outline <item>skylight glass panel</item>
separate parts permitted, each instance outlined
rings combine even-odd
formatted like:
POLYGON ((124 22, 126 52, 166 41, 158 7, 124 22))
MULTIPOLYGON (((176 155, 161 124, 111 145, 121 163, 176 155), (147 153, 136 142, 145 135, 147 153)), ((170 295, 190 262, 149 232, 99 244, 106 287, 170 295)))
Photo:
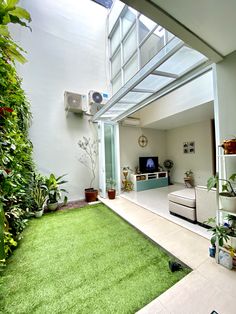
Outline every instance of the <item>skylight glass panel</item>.
POLYGON ((137 12, 137 11, 133 10, 135 9, 128 8, 128 9, 122 19, 122 33, 124 38, 125 35, 133 24, 135 20, 137 12))
POLYGON ((137 29, 133 28, 128 35, 123 44, 123 51, 124 57, 124 61, 125 63, 128 59, 136 49, 136 30, 137 29))
POLYGON ((150 19, 143 15, 142 14, 139 18, 140 21, 150 32, 156 25, 157 24, 150 19))
POLYGON ((91 0, 103 6, 108 9, 110 9, 112 7, 113 1, 114 0, 91 0))
POLYGON ((153 75, 151 74, 145 78, 142 82, 138 84, 135 88, 139 89, 143 89, 156 91, 163 87, 175 79, 173 78, 163 76, 153 75))
POLYGON ((132 91, 130 92, 123 97, 120 101, 123 102, 134 102, 132 103, 137 104, 139 102, 140 102, 152 94, 150 93, 144 93, 132 92, 132 91))
POLYGON ((154 34, 161 38, 162 37, 164 36, 165 30, 162 26, 159 25, 155 31, 154 30, 154 34))
POLYGON ((112 55, 118 46, 120 42, 120 30, 118 26, 117 26, 112 35, 110 43, 111 45, 111 53, 112 55))
POLYGON ((180 75, 182 74, 192 67, 198 63, 207 59, 205 56, 198 52, 188 47, 184 46, 171 57, 166 61, 159 67, 156 69, 158 70, 166 72, 170 72, 174 74, 180 75))

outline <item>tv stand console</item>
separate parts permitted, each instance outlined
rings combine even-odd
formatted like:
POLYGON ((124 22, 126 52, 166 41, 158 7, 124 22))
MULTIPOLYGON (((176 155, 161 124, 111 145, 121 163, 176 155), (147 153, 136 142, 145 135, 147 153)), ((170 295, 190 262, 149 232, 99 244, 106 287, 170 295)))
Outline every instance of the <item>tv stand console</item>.
POLYGON ((133 182, 133 186, 135 191, 141 191, 151 189, 168 186, 168 172, 162 172, 164 171, 160 172, 149 173, 137 174, 131 174, 131 181, 133 182))

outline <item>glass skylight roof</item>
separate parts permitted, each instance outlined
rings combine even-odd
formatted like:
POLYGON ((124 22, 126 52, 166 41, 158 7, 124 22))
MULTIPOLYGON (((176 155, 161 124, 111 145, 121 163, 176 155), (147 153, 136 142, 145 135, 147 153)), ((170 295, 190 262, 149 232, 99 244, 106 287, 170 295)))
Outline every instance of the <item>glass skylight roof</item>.
POLYGON ((205 56, 189 47, 187 47, 183 41, 176 37, 175 37, 170 41, 139 71, 122 87, 118 91, 98 113, 93 118, 94 121, 101 120, 106 120, 119 121, 126 116, 132 113, 132 109, 138 110, 138 106, 140 105, 156 93, 185 74, 201 65, 208 60, 205 56))

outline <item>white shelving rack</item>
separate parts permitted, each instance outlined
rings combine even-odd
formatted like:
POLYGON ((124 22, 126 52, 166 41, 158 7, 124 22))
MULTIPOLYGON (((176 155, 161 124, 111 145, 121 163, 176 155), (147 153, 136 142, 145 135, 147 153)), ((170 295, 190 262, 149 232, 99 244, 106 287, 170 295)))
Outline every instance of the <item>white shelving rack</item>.
MULTIPOLYGON (((218 149, 217 159, 217 163, 218 167, 217 166, 218 171, 217 175, 219 176, 219 179, 227 179, 227 165, 228 161, 233 159, 234 157, 236 161, 236 154, 224 154, 224 152, 222 146, 219 146, 218 149)), ((236 216, 236 213, 227 211, 223 208, 221 206, 219 195, 220 191, 221 193, 220 187, 219 189, 220 184, 218 184, 217 193, 217 201, 218 207, 216 211, 216 224, 218 225, 223 223, 223 220, 226 215, 236 216)), ((216 241, 216 262, 219 263, 219 255, 220 249, 229 253, 229 249, 228 251, 225 247, 220 247, 218 241, 216 241)))

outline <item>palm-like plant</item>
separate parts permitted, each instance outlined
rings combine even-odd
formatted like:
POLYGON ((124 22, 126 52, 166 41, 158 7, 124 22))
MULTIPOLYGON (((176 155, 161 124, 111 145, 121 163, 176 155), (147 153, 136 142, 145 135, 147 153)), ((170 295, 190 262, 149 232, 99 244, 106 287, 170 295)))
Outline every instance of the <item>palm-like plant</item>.
POLYGON ((49 178, 46 178, 44 186, 46 190, 48 198, 47 203, 51 204, 53 203, 57 203, 61 197, 61 192, 63 192, 67 193, 67 191, 59 186, 63 184, 68 182, 64 180, 61 179, 65 176, 65 174, 60 176, 56 178, 54 174, 50 174, 49 178))

